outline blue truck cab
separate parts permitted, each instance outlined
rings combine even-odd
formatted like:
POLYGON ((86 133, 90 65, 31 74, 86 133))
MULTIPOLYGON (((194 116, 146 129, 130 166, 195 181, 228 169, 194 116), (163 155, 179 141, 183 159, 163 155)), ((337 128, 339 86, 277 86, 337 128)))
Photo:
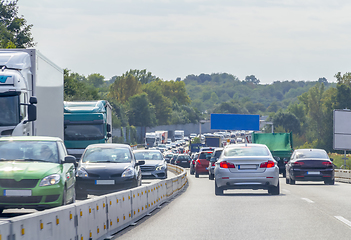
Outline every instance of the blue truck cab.
POLYGON ((87 146, 91 144, 112 142, 112 108, 108 101, 102 100, 92 101, 72 102, 64 101, 64 143, 69 154, 74 156, 79 159, 87 146))

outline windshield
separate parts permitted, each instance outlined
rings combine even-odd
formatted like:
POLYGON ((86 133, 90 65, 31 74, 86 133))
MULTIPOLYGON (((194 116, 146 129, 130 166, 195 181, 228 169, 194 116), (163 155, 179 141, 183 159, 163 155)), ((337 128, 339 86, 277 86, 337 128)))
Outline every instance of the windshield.
POLYGON ((162 154, 159 152, 150 152, 144 151, 146 152, 136 152, 135 155, 136 160, 162 160, 163 158, 162 154))
POLYGON ((56 142, 36 141, 0 141, 0 161, 7 161, 5 160, 14 161, 39 161, 48 162, 59 163, 58 151, 56 142))
POLYGON ((146 138, 146 142, 149 143, 154 143, 155 142, 155 138, 146 138))
POLYGON ((266 148, 262 146, 242 146, 240 147, 234 147, 226 148, 224 151, 224 156, 269 156, 269 150, 266 148))
POLYGON ((86 124, 78 125, 71 125, 67 124, 66 126, 65 124, 64 135, 64 139, 67 140, 97 140, 102 139, 104 138, 103 129, 103 124, 98 124, 90 125, 86 124))
POLYGON ((19 96, 1 96, 0 99, 0 108, 1 112, 0 117, 0 126, 14 126, 18 124, 19 122, 19 96))
POLYGON ((107 148, 93 147, 95 148, 90 148, 86 150, 82 157, 82 162, 86 162, 95 163, 103 162, 122 163, 130 163, 132 159, 129 149, 125 148, 107 148))

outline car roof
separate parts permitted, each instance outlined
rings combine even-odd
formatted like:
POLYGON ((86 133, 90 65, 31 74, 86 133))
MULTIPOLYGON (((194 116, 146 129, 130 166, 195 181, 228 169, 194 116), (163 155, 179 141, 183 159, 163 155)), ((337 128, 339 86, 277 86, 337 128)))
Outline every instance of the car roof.
POLYGON ((231 148, 240 147, 244 147, 249 146, 247 147, 252 146, 261 146, 268 147, 264 144, 248 143, 243 143, 239 144, 230 144, 224 147, 227 148, 231 148))
POLYGON ((99 147, 102 148, 128 148, 129 150, 130 146, 126 144, 109 143, 102 143, 100 144, 92 144, 86 147, 89 148, 99 147))
POLYGON ((6 137, 0 137, 0 141, 53 141, 51 142, 61 141, 62 143, 62 139, 58 137, 39 136, 38 136, 10 136, 6 137))
POLYGON ((134 150, 132 151, 136 153, 141 152, 148 152, 161 153, 161 151, 159 150, 155 150, 146 149, 142 150, 134 150))

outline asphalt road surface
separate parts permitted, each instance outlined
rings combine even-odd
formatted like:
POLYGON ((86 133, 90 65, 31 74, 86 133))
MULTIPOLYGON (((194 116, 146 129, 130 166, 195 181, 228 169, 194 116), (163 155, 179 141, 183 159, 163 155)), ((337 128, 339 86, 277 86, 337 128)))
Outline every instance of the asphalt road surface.
POLYGON ((140 220, 135 226, 131 226, 117 233, 113 239, 133 240, 131 239, 155 240, 160 239, 164 240, 185 239, 199 240, 208 239, 270 239, 289 239, 293 240, 300 239, 351 239, 351 184, 337 182, 333 185, 325 185, 321 182, 296 182, 296 185, 287 185, 284 178, 280 178, 281 194, 277 196, 268 195, 267 191, 261 190, 230 190, 224 191, 225 196, 214 196, 214 181, 210 181, 204 174, 197 179, 192 175, 188 174, 189 184, 188 188, 170 202, 164 204, 156 211, 140 220))

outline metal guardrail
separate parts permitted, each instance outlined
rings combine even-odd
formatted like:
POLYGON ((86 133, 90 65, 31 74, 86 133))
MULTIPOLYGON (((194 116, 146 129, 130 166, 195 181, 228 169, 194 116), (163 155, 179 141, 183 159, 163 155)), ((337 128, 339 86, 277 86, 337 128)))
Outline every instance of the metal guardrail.
POLYGON ((60 240, 64 239, 73 240, 101 240, 129 226, 153 211, 166 201, 174 197, 188 184, 186 171, 182 168, 177 166, 168 164, 168 169, 178 175, 170 179, 163 180, 156 183, 102 196, 77 203, 59 207, 52 209, 16 217, 5 221, 0 221, 0 239, 15 240, 60 240))

